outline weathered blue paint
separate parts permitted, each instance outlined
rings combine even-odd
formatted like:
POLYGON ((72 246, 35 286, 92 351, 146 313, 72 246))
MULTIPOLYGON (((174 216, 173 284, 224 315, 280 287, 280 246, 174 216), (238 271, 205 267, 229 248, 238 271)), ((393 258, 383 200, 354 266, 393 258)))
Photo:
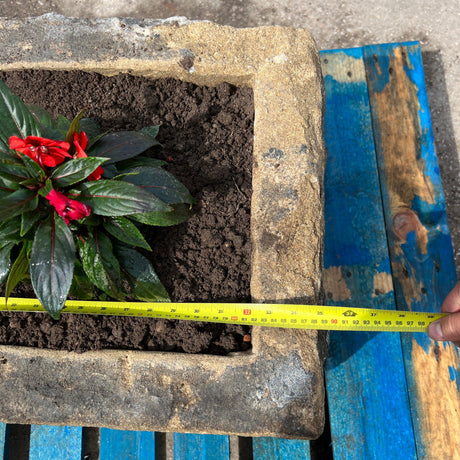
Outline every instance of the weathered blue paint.
MULTIPOLYGON (((350 293, 349 299, 335 301, 331 293, 326 292, 327 303, 337 305, 394 309, 394 296, 391 286, 388 292, 374 293, 374 278, 380 273, 390 274, 390 267, 381 199, 362 50, 352 49, 321 53, 326 92, 325 137, 328 154, 325 183, 326 230, 325 243, 325 268, 339 267, 350 293), (350 73, 350 81, 345 80, 350 73)), ((326 365, 326 378, 334 456, 339 459, 385 458, 400 459, 416 459, 416 454, 404 372, 399 334, 385 333, 331 332, 329 353, 326 365)))
POLYGON ((174 433, 174 439, 173 456, 174 460, 188 460, 192 459, 201 460, 224 460, 229 459, 230 452, 229 445, 229 436, 197 434, 190 434, 174 433))
POLYGON ((253 438, 253 460, 272 460, 276 459, 289 460, 310 460, 310 447, 308 441, 292 440, 264 437, 259 438, 253 438))
MULTIPOLYGON (((366 174, 366 162, 361 161, 362 151, 373 152, 373 138, 371 130, 362 131, 360 123, 350 123, 349 114, 359 118, 369 116, 367 98, 367 86, 365 81, 358 81, 351 83, 337 83, 330 74, 325 74, 326 98, 326 139, 328 152, 337 152, 333 159, 328 158, 328 185, 330 192, 326 189, 327 212, 342 222, 341 230, 342 238, 338 239, 329 238, 329 247, 324 257, 325 268, 342 265, 368 265, 376 258, 382 260, 386 255, 381 252, 381 248, 373 243, 372 232, 361 232, 360 227, 369 214, 375 214, 379 206, 380 193, 377 187, 369 188, 369 181, 376 180, 366 174), (337 107, 346 107, 348 113, 338 113, 337 107), (367 197, 370 208, 363 207, 362 203, 367 197), (348 178, 342 174, 346 169, 348 178), (361 98, 352 95, 363 94, 361 98)), ((382 233, 381 221, 368 222, 377 234, 382 233)), ((356 52, 350 50, 350 57, 354 59, 356 52)), ((330 56, 331 63, 323 64, 325 69, 333 63, 330 56)), ((323 62, 326 54, 322 54, 323 62)))
POLYGON ((460 370, 458 367, 450 366, 449 367, 449 372, 451 380, 455 382, 457 387, 457 390, 460 391, 460 370))
POLYGON ((137 431, 130 431, 116 430, 105 428, 101 428, 100 433, 100 460, 155 460, 155 433, 151 432, 137 431))
POLYGON ((47 460, 51 459, 68 460, 81 460, 82 456, 82 427, 57 426, 37 425, 32 425, 30 435, 30 443, 29 460, 47 460))
POLYGON ((7 436, 6 429, 6 424, 2 422, 0 422, 0 460, 3 460, 5 457, 5 447, 7 443, 6 442, 6 434, 7 436))
MULTIPOLYGON (((439 311, 444 298, 456 283, 456 277, 452 247, 449 234, 442 187, 434 144, 420 49, 418 43, 410 43, 368 46, 364 48, 366 70, 369 78, 369 94, 384 207, 392 266, 399 269, 394 277, 397 308, 402 310, 439 311), (411 199, 403 204, 415 212, 427 233, 427 243, 421 245, 414 231, 408 234, 405 241, 399 241, 392 229, 393 214, 395 210, 395 196, 400 198, 398 207, 404 197, 404 191, 411 187, 411 179, 407 177, 388 178, 388 169, 392 164, 394 156, 393 141, 399 136, 407 134, 407 130, 399 131, 401 122, 412 128, 416 150, 414 160, 407 158, 423 175, 423 184, 411 199), (405 72, 398 77, 389 78, 390 70, 402 65, 405 72), (397 113, 400 122, 393 118, 393 129, 388 127, 388 116, 397 113), (386 75, 383 85, 379 78, 386 75)), ((418 454, 423 459, 430 451, 430 458, 443 458, 442 446, 434 448, 430 441, 436 437, 422 430, 426 426, 437 426, 433 429, 449 432, 449 426, 440 426, 439 420, 428 420, 433 409, 425 406, 452 395, 439 394, 433 389, 433 401, 422 403, 418 397, 417 385, 423 381, 423 376, 433 375, 435 380, 442 379, 443 372, 459 385, 459 351, 449 343, 440 348, 424 334, 412 334, 406 333, 401 336, 418 454), (413 354, 415 345, 432 356, 432 367, 426 359, 421 370, 413 360, 413 354), (454 361, 444 368, 440 367, 439 353, 446 353, 442 362, 454 361), (433 455, 433 449, 439 449, 438 453, 433 455)), ((452 414, 445 414, 443 420, 447 420, 452 414)))

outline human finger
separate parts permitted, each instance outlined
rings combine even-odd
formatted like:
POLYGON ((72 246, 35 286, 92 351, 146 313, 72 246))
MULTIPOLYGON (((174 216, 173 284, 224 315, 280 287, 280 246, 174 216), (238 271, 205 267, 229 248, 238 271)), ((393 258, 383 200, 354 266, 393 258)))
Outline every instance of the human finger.
POLYGON ((442 312, 450 313, 459 312, 460 310, 460 281, 456 285, 447 296, 443 302, 441 309, 442 312))
POLYGON ((460 346, 460 311, 453 313, 449 314, 442 318, 431 323, 428 327, 427 332, 430 337, 435 340, 442 341, 452 341, 455 345, 460 346))

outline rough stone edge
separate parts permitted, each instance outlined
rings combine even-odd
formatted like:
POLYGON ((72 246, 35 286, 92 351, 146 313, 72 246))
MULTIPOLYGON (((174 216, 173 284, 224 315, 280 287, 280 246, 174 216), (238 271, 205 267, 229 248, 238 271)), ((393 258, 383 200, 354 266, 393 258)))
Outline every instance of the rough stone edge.
MULTIPOLYGON (((154 78, 169 76, 203 85, 214 85, 226 81, 233 84, 250 84, 254 90, 256 113, 254 147, 254 194, 252 202, 252 224, 254 244, 252 294, 256 301, 319 303, 322 253, 324 145, 322 133, 323 96, 319 79, 321 74, 317 51, 310 35, 306 30, 275 27, 237 29, 200 22, 119 19, 81 20, 51 14, 24 20, 0 20, 0 40, 4 45, 0 51, 1 70, 36 68, 93 71, 110 75, 125 71, 154 78), (305 213, 316 218, 305 223, 305 213), (277 119, 281 113, 289 126, 277 119), (286 240, 295 242, 295 248, 285 244, 286 240), (300 226, 300 231, 290 232, 290 228, 300 226), (75 38, 86 41, 83 48, 75 38)), ((251 367, 248 389, 265 383, 253 381, 256 368, 268 362, 281 362, 292 352, 297 358, 293 360, 308 375, 316 375, 314 389, 307 377, 303 382, 313 395, 291 398, 287 417, 296 420, 295 434, 273 429, 276 424, 269 414, 235 432, 230 426, 219 431, 219 423, 208 417, 203 422, 184 423, 188 412, 199 414, 203 400, 196 402, 196 388, 192 388, 187 402, 176 403, 175 411, 182 413, 182 420, 175 412, 165 425, 117 419, 110 423, 96 414, 91 418, 74 422, 70 419, 72 408, 65 414, 60 411, 27 419, 27 423, 102 425, 117 428, 228 433, 256 436, 315 437, 321 433, 324 416, 324 385, 322 379, 322 368, 325 355, 325 337, 317 332, 254 328, 254 353, 232 358, 200 357, 198 361, 194 358, 167 354, 170 366, 162 376, 171 376, 178 361, 190 370, 186 361, 196 363, 201 369, 204 363, 213 363, 214 371, 221 375, 231 359, 233 366, 251 367)), ((69 364, 76 358, 72 354, 0 347, 3 356, 10 362, 25 354, 31 357, 25 371, 30 372, 39 356, 69 364)), ((110 368, 119 368, 120 354, 98 352, 86 358, 106 360, 110 368)), ((134 382, 143 377, 129 373, 127 379, 134 382)), ((10 422, 21 422, 9 410, 10 422)), ((275 404, 271 409, 273 419, 279 411, 275 404)), ((280 378, 279 383, 287 388, 292 384, 280 378)), ((156 362, 158 354, 149 355, 149 362, 156 362)), ((137 361, 142 358, 136 353, 127 353, 137 361)), ((240 409, 247 414, 246 400, 240 409)), ((31 380, 24 383, 30 390, 31 380)), ((265 393, 271 390, 265 385, 265 393)))

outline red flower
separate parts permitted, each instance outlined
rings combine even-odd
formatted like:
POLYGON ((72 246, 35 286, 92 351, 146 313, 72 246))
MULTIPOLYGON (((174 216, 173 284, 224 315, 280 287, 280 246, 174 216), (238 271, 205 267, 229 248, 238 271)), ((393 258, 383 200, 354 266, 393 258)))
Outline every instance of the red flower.
MULTIPOLYGON (((87 136, 82 130, 79 134, 75 133, 74 136, 74 144, 76 149, 76 153, 74 158, 86 158, 87 156, 84 150, 87 145, 87 136)), ((98 166, 95 171, 88 176, 87 180, 92 181, 99 180, 104 172, 104 169, 100 166, 98 166)))
POLYGON ((22 139, 16 136, 11 136, 9 139, 9 143, 10 149, 15 150, 26 155, 35 161, 42 167, 54 167, 64 161, 65 157, 72 157, 68 152, 70 147, 69 143, 62 141, 58 141, 35 136, 29 136, 24 139, 22 139))
POLYGON ((90 207, 82 203, 75 200, 70 199, 65 195, 53 189, 46 196, 46 198, 68 225, 71 220, 77 220, 81 219, 90 215, 91 211, 90 207))
POLYGON ((76 148, 76 153, 74 157, 77 158, 82 158, 87 157, 87 155, 84 151, 87 145, 87 137, 85 132, 81 131, 80 133, 74 133, 74 144, 76 148))

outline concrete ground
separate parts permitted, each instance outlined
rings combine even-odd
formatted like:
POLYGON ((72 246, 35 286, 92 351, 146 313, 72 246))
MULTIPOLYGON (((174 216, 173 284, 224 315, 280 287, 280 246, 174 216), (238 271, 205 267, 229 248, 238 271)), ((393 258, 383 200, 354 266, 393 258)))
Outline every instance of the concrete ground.
POLYGON ((0 0, 0 16, 12 18, 35 16, 50 12, 76 17, 103 17, 166 18, 172 16, 185 16, 190 19, 201 19, 238 27, 248 27, 264 25, 280 25, 306 28, 313 34, 320 49, 335 49, 360 46, 367 44, 417 40, 421 42, 434 133, 446 198, 449 222, 456 252, 457 271, 460 275, 460 194, 459 175, 460 169, 457 145, 460 140, 460 72, 459 68, 460 22, 460 9, 457 0, 440 0, 428 2, 424 0, 261 0, 95 0, 0 0))

